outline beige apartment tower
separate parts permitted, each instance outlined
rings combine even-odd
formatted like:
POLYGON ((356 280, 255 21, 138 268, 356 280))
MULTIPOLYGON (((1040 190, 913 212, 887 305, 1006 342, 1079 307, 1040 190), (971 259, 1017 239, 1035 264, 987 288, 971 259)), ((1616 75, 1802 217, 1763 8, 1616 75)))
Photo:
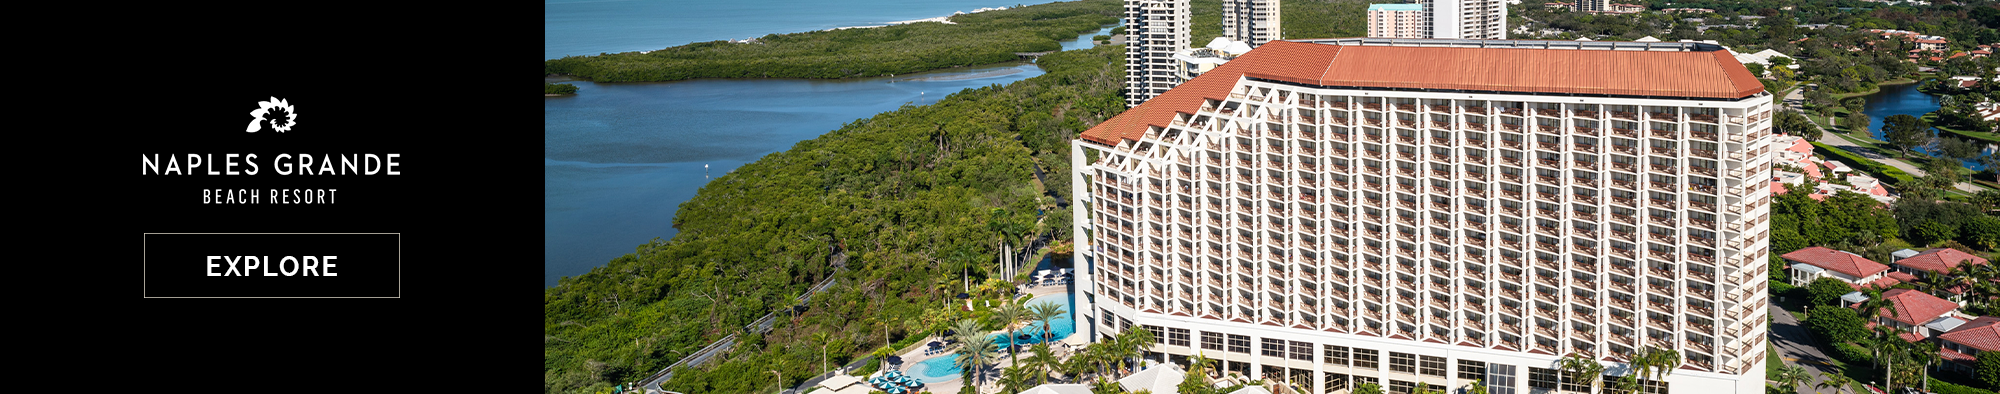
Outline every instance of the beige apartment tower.
POLYGON ((1223 0, 1222 20, 1224 38, 1234 41, 1245 42, 1254 47, 1260 46, 1268 42, 1282 39, 1281 35, 1280 0, 1223 0))

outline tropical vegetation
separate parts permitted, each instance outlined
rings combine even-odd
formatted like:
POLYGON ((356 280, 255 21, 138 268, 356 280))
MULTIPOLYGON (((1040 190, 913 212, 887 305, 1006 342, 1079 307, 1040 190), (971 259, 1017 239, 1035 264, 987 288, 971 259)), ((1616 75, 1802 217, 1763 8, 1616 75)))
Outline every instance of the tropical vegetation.
POLYGON ((698 78, 842 78, 884 76, 953 67, 998 63, 1018 59, 1016 53, 1060 50, 1059 40, 1067 40, 1118 22, 1123 2, 1116 0, 1079 0, 952 16, 950 24, 925 22, 870 28, 851 28, 787 34, 773 34, 747 41, 720 41, 702 42, 651 51, 567 57, 545 61, 545 74, 560 74, 602 82, 669 81, 698 78))
POLYGON ((545 94, 574 94, 578 88, 572 84, 560 84, 545 82, 545 94))
POLYGON ((979 317, 982 331, 1002 329, 983 307, 967 312, 957 294, 1011 301, 1014 285, 997 276, 996 238, 1033 250, 1069 235, 1070 208, 1061 204, 1069 189, 1067 176, 1052 176, 1039 184, 1032 171, 1068 174, 1068 143, 1081 131, 1122 111, 1122 46, 1047 54, 1037 63, 1048 73, 1009 85, 964 90, 928 106, 910 106, 857 121, 716 178, 679 209, 673 223, 680 231, 673 239, 650 242, 583 275, 563 278, 545 293, 545 393, 592 392, 639 380, 719 339, 738 333, 734 349, 705 365, 676 372, 662 387, 680 392, 741 393, 769 391, 779 370, 787 387, 854 361, 882 346, 901 349, 930 337, 951 322, 979 317), (793 297, 829 277, 838 284, 794 304, 793 297), (744 327, 772 312, 780 313, 768 332, 756 333, 744 327))

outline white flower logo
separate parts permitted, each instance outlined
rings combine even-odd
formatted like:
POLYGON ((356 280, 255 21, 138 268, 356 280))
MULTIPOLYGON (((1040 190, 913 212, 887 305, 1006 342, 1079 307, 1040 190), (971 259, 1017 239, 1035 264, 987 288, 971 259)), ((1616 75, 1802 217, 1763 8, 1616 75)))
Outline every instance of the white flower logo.
POLYGON ((293 107, 285 100, 273 97, 268 101, 262 101, 258 103, 260 108, 250 113, 253 117, 253 121, 248 126, 246 132, 254 133, 262 129, 261 124, 270 110, 275 109, 281 109, 285 115, 282 125, 278 119, 271 119, 272 128, 278 132, 285 132, 296 125, 295 119, 297 115, 293 107))

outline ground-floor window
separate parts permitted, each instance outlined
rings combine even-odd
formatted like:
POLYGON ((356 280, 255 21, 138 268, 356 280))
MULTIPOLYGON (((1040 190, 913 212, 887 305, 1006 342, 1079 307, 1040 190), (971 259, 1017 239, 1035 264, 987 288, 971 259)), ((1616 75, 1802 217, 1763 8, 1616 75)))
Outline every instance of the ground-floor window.
POLYGON ((1227 335, 1228 352, 1250 354, 1250 341, 1248 336, 1240 335, 1227 335))
POLYGON ((1353 356, 1353 365, 1358 368, 1379 369, 1379 351, 1372 349, 1355 348, 1352 350, 1353 356))
POLYGON ((1275 357, 1285 357, 1287 350, 1287 341, 1281 339, 1267 338, 1261 339, 1261 355, 1275 357))
POLYGON ((1486 383, 1489 394, 1515 394, 1515 381, 1516 377, 1515 366, 1503 364, 1489 364, 1487 367, 1487 379, 1486 383))
POLYGON ((1415 355, 1410 353, 1390 352, 1389 355, 1390 371, 1409 374, 1415 374, 1415 355))
POLYGON ((1330 393, 1344 389, 1352 391, 1351 380, 1350 375, 1333 373, 1324 373, 1324 389, 1321 393, 1330 393))
POLYGON ((1559 370, 1533 367, 1529 367, 1529 386, 1533 388, 1554 390, 1558 388, 1560 377, 1559 370))
POLYGON ((1330 365, 1349 365, 1349 348, 1342 346, 1328 345, 1324 345, 1324 363, 1330 365))
POLYGON ((1413 392, 1415 386, 1414 382, 1410 382, 1397 380, 1390 380, 1386 390, 1388 393, 1401 394, 1409 394, 1413 392))
POLYGON ((1458 360, 1458 378, 1466 381, 1485 379, 1486 370, 1487 368, 1486 363, 1472 360, 1458 360))
POLYGON ((1426 356, 1420 356, 1419 372, 1423 375, 1441 377, 1446 377, 1445 370, 1446 359, 1442 357, 1426 356))
POLYGON ((1224 350, 1224 343, 1223 334, 1216 332, 1202 332, 1202 348, 1208 350, 1215 350, 1219 351, 1224 350))
POLYGON ((1313 350, 1312 343, 1303 341, 1290 341, 1290 347, 1289 358, 1295 360, 1310 361, 1313 354, 1313 350))

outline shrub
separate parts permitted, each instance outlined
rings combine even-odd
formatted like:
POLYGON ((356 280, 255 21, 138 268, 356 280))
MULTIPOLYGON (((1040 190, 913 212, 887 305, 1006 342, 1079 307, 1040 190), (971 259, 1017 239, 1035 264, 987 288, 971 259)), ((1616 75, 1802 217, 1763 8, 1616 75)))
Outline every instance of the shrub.
POLYGON ((1848 363, 1859 363, 1870 362, 1872 358, 1871 352, 1859 346, 1850 343, 1842 342, 1835 345, 1835 356, 1848 363))
POLYGON ((1974 370, 1974 378, 1978 381, 1986 385, 1988 389, 1993 389, 2000 388, 2000 352, 1981 352, 1976 359, 1974 370))
POLYGON ((1934 393, 1941 394, 1994 394, 1994 391, 1967 386, 1949 383, 1932 378, 1929 383, 1929 387, 1934 393))
POLYGON ((1854 291, 1847 283, 1837 279, 1824 277, 1813 281, 1806 288, 1810 305, 1816 306, 1825 305, 1836 305, 1839 301, 1839 297, 1854 291))
POLYGON ((1854 310, 1837 306, 1819 306, 1811 309, 1811 314, 1805 321, 1806 326, 1821 337, 1834 342, 1847 342, 1861 339, 1867 335, 1864 321, 1854 310))

